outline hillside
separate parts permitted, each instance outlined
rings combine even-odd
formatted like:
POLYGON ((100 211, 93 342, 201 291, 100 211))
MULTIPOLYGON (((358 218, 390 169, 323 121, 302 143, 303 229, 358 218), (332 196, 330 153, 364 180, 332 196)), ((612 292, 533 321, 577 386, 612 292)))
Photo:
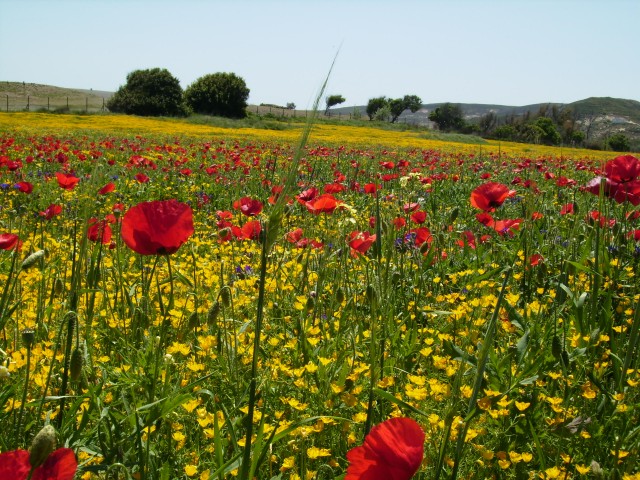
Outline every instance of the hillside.
MULTIPOLYGON (((540 111, 554 107, 561 109, 571 109, 578 125, 590 141, 597 142, 616 133, 623 133, 630 139, 633 145, 640 146, 640 102, 634 100, 605 97, 592 97, 568 104, 554 103, 543 103, 520 106, 460 103, 466 120, 473 122, 490 112, 495 112, 502 121, 509 116, 519 117, 528 113, 534 115, 540 111)), ((115 92, 98 91, 76 88, 66 88, 32 83, 0 81, 0 111, 71 111, 91 113, 105 111, 105 103, 115 92)), ((399 118, 399 122, 432 127, 432 123, 428 119, 429 113, 443 103, 423 104, 421 109, 414 113, 406 112, 399 118)), ((366 106, 332 108, 330 111, 333 118, 350 118, 354 111, 359 111, 366 120, 366 106)), ((276 108, 274 115, 291 116, 304 116, 306 112, 276 108)), ((271 113, 272 108, 252 105, 248 110, 261 113, 271 113)))

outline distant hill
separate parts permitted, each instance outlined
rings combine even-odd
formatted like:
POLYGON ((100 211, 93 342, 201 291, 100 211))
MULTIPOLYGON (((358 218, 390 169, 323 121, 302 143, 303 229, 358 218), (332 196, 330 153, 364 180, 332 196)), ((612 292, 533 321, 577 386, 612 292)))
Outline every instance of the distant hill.
MULTIPOLYGON (((561 109, 571 109, 580 129, 586 133, 589 141, 597 142, 615 133, 622 133, 628 136, 634 145, 640 145, 640 102, 634 100, 605 97, 592 97, 568 104, 556 103, 542 103, 520 106, 485 104, 454 103, 459 104, 467 120, 472 122, 492 111, 502 120, 509 116, 519 117, 528 114, 534 115, 543 110, 550 110, 554 107, 561 109)), ((78 111, 95 112, 104 110, 105 103, 115 92, 60 87, 32 83, 0 81, 0 111, 38 110, 61 111, 78 111)), ((406 112, 397 120, 401 122, 434 127, 428 119, 429 113, 444 103, 422 104, 422 109, 414 113, 406 112)), ((331 108, 332 116, 339 114, 348 119, 356 110, 366 119, 366 106, 331 108)), ((269 107, 249 106, 250 111, 272 111, 269 107)), ((290 111, 282 108, 282 115, 300 115, 301 111, 290 111)))
MULTIPOLYGON (((488 104, 474 104, 450 102, 460 106, 466 119, 471 122, 490 112, 494 112, 502 122, 508 116, 520 117, 528 113, 534 115, 543 110, 550 111, 554 106, 559 109, 571 109, 576 120, 581 130, 585 131, 588 141, 598 141, 615 133, 622 133, 626 135, 636 144, 640 143, 640 102, 633 100, 604 97, 591 97, 586 99, 566 104, 558 103, 541 103, 522 106, 512 106, 488 104)), ((421 109, 415 113, 407 112, 403 113, 398 121, 408 123, 429 126, 434 126, 428 119, 429 113, 445 103, 423 104, 421 109)), ((331 112, 346 114, 358 109, 366 119, 366 106, 334 108, 331 112)))

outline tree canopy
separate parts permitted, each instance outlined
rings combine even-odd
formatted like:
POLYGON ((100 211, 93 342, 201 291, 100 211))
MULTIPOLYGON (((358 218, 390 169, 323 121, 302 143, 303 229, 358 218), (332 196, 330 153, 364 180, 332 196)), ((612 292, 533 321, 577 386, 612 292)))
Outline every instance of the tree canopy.
POLYGON ((462 109, 459 105, 455 105, 450 103, 446 103, 430 112, 428 119, 437 124, 439 130, 447 132, 450 131, 458 131, 463 129, 465 125, 462 109))
POLYGON ((334 106, 342 103, 346 101, 346 99, 341 95, 331 95, 326 97, 326 104, 325 115, 328 114, 329 109, 334 106))
POLYGON ((185 91, 185 102, 194 112, 204 114, 235 118, 241 118, 246 116, 247 101, 250 91, 245 82, 242 78, 233 73, 215 73, 202 76, 192 83, 185 91))
POLYGON ((168 70, 159 68, 136 70, 128 74, 126 84, 120 87, 107 103, 107 108, 112 112, 146 116, 183 116, 187 113, 183 103, 183 92, 178 79, 173 76, 168 70))

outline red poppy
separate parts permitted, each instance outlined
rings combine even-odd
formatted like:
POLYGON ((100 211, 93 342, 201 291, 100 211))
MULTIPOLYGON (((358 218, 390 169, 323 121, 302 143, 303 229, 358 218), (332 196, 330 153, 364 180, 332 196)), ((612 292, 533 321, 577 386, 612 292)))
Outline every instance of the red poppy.
POLYGON ((369 183, 365 185, 364 185, 363 189, 366 194, 370 194, 375 195, 377 190, 379 190, 383 187, 381 185, 373 183, 369 183))
POLYGON ((429 230, 425 227, 421 227, 410 230, 409 233, 415 235, 414 241, 416 246, 420 246, 426 242, 430 244, 432 242, 433 238, 429 230))
POLYGON ((406 226, 406 220, 402 217, 396 217, 392 222, 394 226, 396 229, 400 229, 406 226))
POLYGON ((52 204, 38 214, 48 220, 52 219, 55 216, 59 215, 62 211, 62 205, 52 204))
POLYGON ((426 220, 426 212, 422 211, 416 211, 412 213, 410 217, 413 222, 419 224, 423 224, 426 220))
POLYGON ((255 216, 262 212, 263 204, 259 200, 248 197, 242 197, 242 198, 234 202, 233 206, 241 211, 241 213, 247 216, 255 216))
POLYGON ((34 187, 32 186, 34 185, 29 182, 21 181, 22 182, 18 182, 15 186, 20 192, 28 194, 32 193, 34 187))
POLYGON ((261 224, 258 220, 252 220, 244 224, 240 230, 240 238, 250 240, 255 240, 259 239, 260 233, 262 229, 261 224))
POLYGON ((465 245, 470 247, 471 249, 475 249, 476 247, 476 243, 475 236, 473 232, 469 230, 462 231, 463 239, 459 240, 456 240, 456 243, 462 248, 466 247, 465 246, 465 245))
POLYGON ((0 234, 0 249, 7 250, 19 249, 21 243, 18 235, 13 234, 9 233, 0 234))
POLYGON ((494 182, 488 182, 481 185, 472 191, 470 199, 471 205, 486 212, 493 212, 497 207, 501 206, 506 199, 515 195, 515 190, 511 190, 505 185, 494 182))
POLYGON ((411 203, 408 203, 403 205, 403 209, 405 213, 413 212, 417 210, 420 206, 420 204, 415 202, 411 203))
POLYGON ((302 192, 296 197, 300 203, 304 204, 316 198, 318 192, 317 188, 313 187, 310 188, 302 192))
POLYGON ((138 173, 135 175, 135 179, 140 183, 147 183, 151 180, 150 179, 146 174, 142 173, 138 173))
POLYGON ((612 198, 618 203, 630 202, 634 206, 640 205, 640 181, 635 180, 624 182, 617 182, 608 178, 604 178, 604 185, 602 185, 603 177, 596 177, 586 184, 584 189, 598 196, 602 187, 605 196, 612 198))
POLYGON ((628 231, 627 238, 633 238, 633 240, 637 242, 640 241, 640 230, 638 229, 636 229, 629 232, 628 231))
POLYGON ((560 215, 562 215, 573 214, 575 211, 575 204, 571 203, 568 203, 563 206, 560 211, 560 215))
MULTIPOLYGON (((43 464, 34 469, 31 480, 73 480, 77 469, 77 462, 74 452, 68 448, 61 448, 56 450, 47 457, 43 464)), ((0 478, 4 479, 19 480, 26 480, 32 467, 29 461, 30 453, 25 450, 15 450, 0 454, 0 478)))
POLYGON ((530 266, 536 266, 545 261, 541 254, 535 254, 530 257, 529 262, 530 266))
POLYGON ((115 184, 112 182, 110 182, 108 183, 98 191, 98 194, 103 195, 114 191, 115 189, 115 184))
POLYGON ((333 195, 329 194, 322 194, 313 200, 305 203, 307 208, 310 212, 315 214, 326 213, 332 213, 338 207, 338 202, 333 195))
POLYGON ((507 235, 511 237, 515 236, 515 231, 519 230, 522 219, 508 219, 506 220, 500 220, 496 221, 493 227, 496 232, 503 236, 507 235))
POLYGON ((343 184, 339 183, 332 183, 324 186, 324 193, 331 193, 331 194, 335 193, 339 193, 345 190, 346 190, 346 188, 343 184))
POLYGON ((174 253, 187 241, 194 231, 191 207, 174 199, 164 201, 143 202, 129 209, 123 217, 121 230, 122 238, 129 248, 142 255, 166 255, 174 253))
POLYGON ((421 427, 414 420, 407 418, 392 418, 372 428, 371 432, 367 435, 362 446, 355 447, 346 454, 349 464, 344 480, 410 480, 417 471, 423 459, 425 434, 421 427))
POLYGON ((349 237, 349 245, 351 249, 352 253, 357 253, 361 254, 366 253, 376 239, 376 235, 374 233, 373 235, 368 232, 352 231, 349 237))
POLYGON ((100 242, 104 244, 109 244, 111 240, 112 236, 112 230, 107 220, 98 221, 95 217, 88 220, 87 238, 91 241, 96 242, 100 242))
POLYGON ((623 183, 634 181, 640 176, 640 161, 636 158, 630 155, 616 157, 605 164, 605 174, 607 178, 614 182, 623 183))
POLYGON ((71 174, 62 173, 60 172, 56 172, 56 176, 58 184, 60 187, 66 190, 73 190, 79 181, 80 179, 71 174))

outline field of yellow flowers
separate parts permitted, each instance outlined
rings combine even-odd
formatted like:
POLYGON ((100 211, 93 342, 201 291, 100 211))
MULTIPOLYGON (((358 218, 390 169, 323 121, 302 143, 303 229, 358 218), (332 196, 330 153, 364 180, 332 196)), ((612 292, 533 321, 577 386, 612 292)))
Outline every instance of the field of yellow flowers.
POLYGON ((433 140, 419 133, 315 124, 303 146, 304 126, 287 130, 231 129, 115 115, 91 116, 0 113, 0 419, 1 475, 4 468, 47 469, 55 479, 329 479, 640 478, 640 283, 636 275, 640 261, 640 161, 629 155, 492 142, 471 145, 433 140), (55 428, 59 449, 39 468, 22 453, 46 424, 55 428), (414 441, 410 468, 394 442, 414 441), (53 463, 74 461, 78 472, 65 477, 53 463))

